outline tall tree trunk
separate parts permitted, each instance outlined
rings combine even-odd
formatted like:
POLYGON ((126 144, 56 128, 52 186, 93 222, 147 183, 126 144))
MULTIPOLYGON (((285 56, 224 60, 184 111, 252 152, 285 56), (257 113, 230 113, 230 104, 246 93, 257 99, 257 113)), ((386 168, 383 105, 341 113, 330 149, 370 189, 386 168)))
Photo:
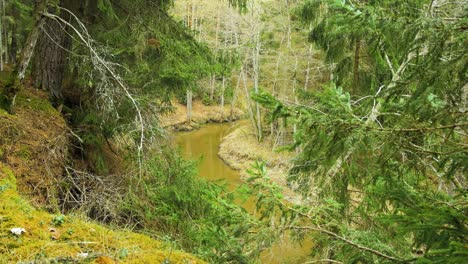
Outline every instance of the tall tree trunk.
MULTIPOLYGON (((186 97, 187 119, 187 122, 190 124, 192 120, 192 112, 193 98, 193 94, 192 90, 188 89, 187 88, 186 97)), ((192 30, 194 29, 194 5, 192 1, 188 4, 187 9, 187 19, 186 17, 187 23, 187 27, 192 30)))
POLYGON ((221 99, 221 106, 220 104, 221 112, 221 118, 225 117, 224 116, 224 111, 225 97, 224 95, 226 87, 226 78, 224 75, 222 78, 221 99))
POLYGON ((230 113, 230 118, 232 121, 233 117, 233 114, 235 105, 237 101, 238 91, 240 86, 241 76, 242 73, 240 72, 238 77, 235 89, 233 92, 233 98, 231 102, 230 113))
POLYGON ((190 125, 192 118, 192 107, 193 103, 192 92, 190 89, 187 89, 187 96, 186 100, 187 108, 187 121, 190 125))
POLYGON ((246 75, 244 72, 244 68, 242 64, 240 71, 242 76, 244 91, 245 92, 248 105, 249 116, 252 124, 252 126, 254 129, 254 131, 256 131, 256 127, 257 125, 255 119, 254 111, 254 107, 252 103, 252 100, 249 93, 247 84, 246 75))
MULTIPOLYGON (((260 57, 260 50, 261 46, 260 39, 260 31, 258 30, 259 31, 255 33, 254 41, 255 40, 253 52, 252 57, 253 62, 254 80, 254 90, 257 94, 259 91, 259 81, 260 67, 259 63, 260 57)), ((257 140, 260 142, 263 138, 263 134, 261 122, 261 116, 260 107, 258 102, 255 103, 256 113, 256 120, 257 140)))
MULTIPOLYGON (((48 92, 50 101, 56 105, 63 103, 64 99, 64 86, 63 81, 67 71, 70 52, 72 44, 71 32, 67 32, 70 28, 65 29, 59 22, 53 19, 50 19, 45 22, 41 35, 39 37, 33 62, 32 75, 36 88, 42 89, 48 92)), ((60 0, 60 6, 69 10, 72 12, 77 13, 83 5, 82 1, 68 0, 60 0)), ((66 11, 62 10, 59 15, 62 19, 69 21, 71 15, 66 11)))
POLYGON ((63 102, 62 83, 68 62, 68 51, 71 46, 71 38, 56 20, 48 19, 43 27, 43 32, 39 37, 36 49, 36 55, 33 61, 33 69, 32 74, 36 88, 42 89, 48 92, 50 101, 55 104, 59 104, 63 102))
POLYGON ((16 65, 13 73, 13 77, 5 87, 3 97, 6 101, 6 106, 8 111, 12 114, 14 113, 14 109, 15 99, 17 94, 21 89, 26 70, 33 55, 35 47, 41 31, 41 29, 45 22, 45 17, 41 13, 46 10, 48 0, 41 0, 36 3, 34 14, 34 23, 32 28, 28 35, 26 42, 23 49, 21 53, 20 59, 16 65))

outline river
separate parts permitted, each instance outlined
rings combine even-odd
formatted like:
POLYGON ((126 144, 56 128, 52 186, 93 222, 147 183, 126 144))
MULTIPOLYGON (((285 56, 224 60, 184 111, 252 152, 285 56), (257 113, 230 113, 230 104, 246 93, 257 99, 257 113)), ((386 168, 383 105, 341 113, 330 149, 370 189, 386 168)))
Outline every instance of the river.
MULTIPOLYGON (((223 137, 235 128, 236 123, 224 123, 220 124, 210 124, 204 125, 201 129, 188 132, 178 132, 175 137, 176 144, 180 147, 185 158, 190 159, 202 159, 199 165, 199 175, 204 178, 210 180, 225 180, 231 190, 238 187, 242 183, 239 172, 232 169, 223 162, 218 156, 218 149, 223 137)), ((270 264, 291 263, 303 263, 305 258, 310 250, 310 245, 303 247, 292 244, 286 236, 283 241, 275 245, 270 249, 263 251, 261 258, 261 262, 270 264)), ((249 211, 252 211, 255 205, 251 201, 241 205, 249 211)))

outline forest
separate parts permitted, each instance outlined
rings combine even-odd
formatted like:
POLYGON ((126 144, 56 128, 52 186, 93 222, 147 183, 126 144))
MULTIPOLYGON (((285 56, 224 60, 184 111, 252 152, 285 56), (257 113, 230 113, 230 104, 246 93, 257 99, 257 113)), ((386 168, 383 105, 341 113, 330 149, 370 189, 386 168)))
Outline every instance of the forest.
POLYGON ((0 0, 0 263, 290 263, 427 263, 468 264, 468 0, 51 0, 0 0))

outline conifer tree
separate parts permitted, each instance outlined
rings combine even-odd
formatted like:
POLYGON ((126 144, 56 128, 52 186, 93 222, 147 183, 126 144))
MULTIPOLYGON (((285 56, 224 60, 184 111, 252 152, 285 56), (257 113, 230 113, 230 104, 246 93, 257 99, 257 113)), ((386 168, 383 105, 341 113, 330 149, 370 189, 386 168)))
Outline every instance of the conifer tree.
POLYGON ((266 94, 257 95, 256 99, 272 110, 277 117, 296 117, 298 129, 293 147, 301 150, 288 179, 309 201, 310 205, 291 207, 280 203, 288 220, 283 228, 295 230, 302 235, 311 234, 317 246, 313 252, 322 259, 334 261, 374 263, 412 262, 425 263, 461 263, 466 261, 467 227, 466 189, 467 155, 466 139, 468 126, 466 113, 467 91, 466 1, 359 1, 307 0, 301 12, 305 21, 313 21, 312 40, 325 51, 327 63, 337 63, 331 69, 334 82, 324 85, 321 91, 306 92, 301 104, 285 104, 266 94), (344 52, 352 56, 358 42, 352 38, 359 40, 359 55, 365 59, 366 77, 358 79, 362 97, 351 97, 348 92, 355 82, 353 67, 340 67, 344 52))

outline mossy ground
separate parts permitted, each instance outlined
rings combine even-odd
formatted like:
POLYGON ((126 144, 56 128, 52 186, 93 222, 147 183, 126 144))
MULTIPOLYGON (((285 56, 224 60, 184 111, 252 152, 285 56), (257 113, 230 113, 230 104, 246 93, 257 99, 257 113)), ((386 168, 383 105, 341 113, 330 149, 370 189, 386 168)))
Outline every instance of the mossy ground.
MULTIPOLYGON (((191 255, 173 250, 165 244, 149 237, 126 230, 114 230, 74 215, 64 216, 47 212, 36 208, 47 208, 51 211, 57 211, 58 206, 54 205, 56 186, 59 182, 68 158, 68 147, 70 143, 69 128, 59 112, 51 106, 44 92, 33 89, 26 83, 26 87, 16 98, 16 115, 10 115, 0 107, 0 263, 101 263, 205 263, 191 255), (16 228, 23 228, 27 231, 18 237, 9 230, 16 228)), ((0 93, 2 92, 4 76, 0 74, 0 93)))
POLYGON ((162 243, 147 236, 126 231, 115 231, 103 226, 85 221, 76 216, 66 216, 62 218, 44 211, 37 210, 18 194, 16 186, 16 179, 10 169, 0 164, 0 263, 17 263, 21 262, 46 263, 184 263, 204 263, 188 254, 171 250, 162 243), (23 228, 27 231, 19 236, 12 234, 9 229, 16 227, 23 228), (87 253, 87 257, 83 257, 83 253, 87 253))

